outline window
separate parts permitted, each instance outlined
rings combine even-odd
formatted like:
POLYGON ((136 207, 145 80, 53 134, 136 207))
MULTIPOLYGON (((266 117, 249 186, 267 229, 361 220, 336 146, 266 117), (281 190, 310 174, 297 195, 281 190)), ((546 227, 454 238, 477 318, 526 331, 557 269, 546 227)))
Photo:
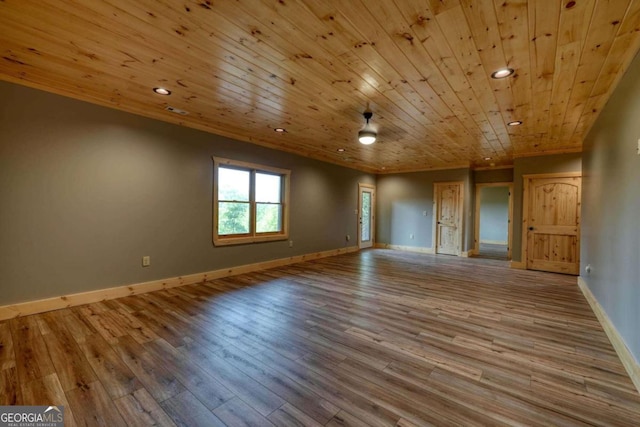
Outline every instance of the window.
POLYGON ((290 171, 281 169, 214 157, 214 190, 213 241, 216 246, 282 240, 288 240, 288 200, 290 171))

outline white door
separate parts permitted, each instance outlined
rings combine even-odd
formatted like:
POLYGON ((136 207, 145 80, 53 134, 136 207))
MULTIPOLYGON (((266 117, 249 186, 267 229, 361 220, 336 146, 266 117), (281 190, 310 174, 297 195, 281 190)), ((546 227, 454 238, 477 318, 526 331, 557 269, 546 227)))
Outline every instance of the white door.
POLYGON ((368 248, 373 246, 374 241, 375 219, 375 187, 367 184, 359 184, 358 228, 358 244, 359 248, 368 248))

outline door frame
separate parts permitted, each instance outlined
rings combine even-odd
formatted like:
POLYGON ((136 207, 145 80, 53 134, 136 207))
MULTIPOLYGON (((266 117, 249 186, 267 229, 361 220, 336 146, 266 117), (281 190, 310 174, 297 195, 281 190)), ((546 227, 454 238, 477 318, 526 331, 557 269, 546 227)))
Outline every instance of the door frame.
MULTIPOLYGON (((522 221, 521 261, 525 269, 529 269, 528 244, 529 212, 530 184, 532 179, 563 178, 571 178, 582 177, 582 172, 561 172, 557 173, 535 174, 526 174, 522 176, 523 180, 523 196, 522 205, 523 223, 522 221)), ((577 233, 579 243, 581 239, 581 228, 579 223, 577 233)), ((580 256, 580 252, 578 249, 578 257, 580 256)))
POLYGON ((450 181, 446 182, 434 182, 433 216, 432 233, 432 245, 434 253, 438 255, 438 240, 439 234, 437 225, 439 214, 439 197, 440 187, 454 184, 460 186, 459 200, 458 203, 459 209, 457 221, 458 235, 458 241, 459 243, 456 255, 461 256, 463 252, 462 248, 463 246, 463 233, 464 201, 464 181, 450 181))
POLYGON ((369 248, 375 246, 375 218, 376 196, 376 186, 371 184, 362 183, 358 183, 358 200, 357 223, 357 245, 359 249, 369 248), (371 208, 371 231, 370 229, 371 237, 371 245, 364 247, 362 245, 361 218, 362 220, 362 194, 363 190, 367 190, 372 193, 371 208))
POLYGON ((475 193, 475 211, 474 234, 474 242, 473 255, 479 255, 480 237, 480 219, 481 197, 481 192, 482 188, 495 187, 506 187, 509 189, 508 210, 508 259, 512 260, 513 225, 513 182, 500 182, 496 183, 486 183, 476 184, 475 193))

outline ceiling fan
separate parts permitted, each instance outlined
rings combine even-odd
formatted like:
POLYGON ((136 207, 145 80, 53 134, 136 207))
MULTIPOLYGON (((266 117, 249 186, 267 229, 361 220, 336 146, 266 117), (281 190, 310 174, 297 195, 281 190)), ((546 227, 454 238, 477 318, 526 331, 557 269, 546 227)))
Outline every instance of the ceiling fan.
POLYGON ((375 129, 370 125, 369 120, 372 118, 373 114, 371 111, 364 111, 363 115, 366 121, 365 127, 358 132, 358 139, 361 144, 366 145, 370 145, 375 142, 377 137, 377 133, 375 129))

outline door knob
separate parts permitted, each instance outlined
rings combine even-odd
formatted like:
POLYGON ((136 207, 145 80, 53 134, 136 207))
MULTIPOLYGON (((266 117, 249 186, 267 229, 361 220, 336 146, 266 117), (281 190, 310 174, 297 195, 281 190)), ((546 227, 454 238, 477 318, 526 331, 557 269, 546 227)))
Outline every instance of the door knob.
POLYGON ((535 227, 532 226, 528 227, 529 232, 530 231, 533 231, 535 229, 533 228, 535 227))

